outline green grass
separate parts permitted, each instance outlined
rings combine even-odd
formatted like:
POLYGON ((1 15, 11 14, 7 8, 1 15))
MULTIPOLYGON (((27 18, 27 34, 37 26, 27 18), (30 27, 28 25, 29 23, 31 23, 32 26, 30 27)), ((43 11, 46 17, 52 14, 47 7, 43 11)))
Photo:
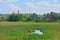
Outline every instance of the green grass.
POLYGON ((36 23, 30 22, 20 22, 22 23, 18 22, 0 22, 0 40, 60 40, 59 36, 60 38, 59 34, 60 36, 60 23, 55 23, 51 22, 47 23, 49 22, 38 23, 34 22, 36 23), (37 29, 41 30, 44 34, 43 35, 33 34, 28 33, 31 32, 34 30, 37 29))

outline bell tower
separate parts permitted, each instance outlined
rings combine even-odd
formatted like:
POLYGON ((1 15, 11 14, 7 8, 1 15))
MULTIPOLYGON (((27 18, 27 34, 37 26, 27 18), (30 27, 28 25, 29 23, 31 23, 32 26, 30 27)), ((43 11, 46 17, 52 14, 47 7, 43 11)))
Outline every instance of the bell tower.
POLYGON ((19 11, 18 9, 18 13, 19 15, 19 11))

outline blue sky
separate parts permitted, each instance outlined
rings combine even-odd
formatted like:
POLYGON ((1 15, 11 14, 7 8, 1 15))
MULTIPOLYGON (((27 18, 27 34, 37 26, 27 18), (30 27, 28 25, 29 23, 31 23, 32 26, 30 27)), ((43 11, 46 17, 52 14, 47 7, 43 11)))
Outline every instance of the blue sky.
POLYGON ((60 0, 0 0, 0 14, 11 13, 14 11, 16 14, 19 9, 20 13, 33 13, 42 14, 47 13, 51 11, 56 12, 60 12, 60 0))

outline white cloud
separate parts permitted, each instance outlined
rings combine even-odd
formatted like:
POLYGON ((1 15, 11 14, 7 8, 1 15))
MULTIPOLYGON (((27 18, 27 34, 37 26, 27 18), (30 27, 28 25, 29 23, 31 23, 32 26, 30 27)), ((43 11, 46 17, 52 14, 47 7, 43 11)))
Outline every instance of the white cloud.
POLYGON ((46 5, 48 5, 48 2, 47 1, 43 1, 41 2, 35 2, 37 3, 29 2, 25 2, 24 4, 28 6, 26 7, 29 7, 35 10, 36 11, 43 10, 47 9, 43 7, 46 5))
POLYGON ((58 0, 53 0, 56 2, 58 2, 58 0))
POLYGON ((20 12, 26 12, 24 13, 29 12, 34 12, 38 13, 43 12, 56 11, 56 12, 60 10, 59 6, 60 8, 60 4, 50 4, 50 3, 46 1, 41 1, 43 2, 32 3, 34 2, 25 2, 24 4, 28 6, 24 8, 23 8, 19 6, 13 5, 15 4, 11 4, 8 6, 12 11, 16 11, 20 10, 20 12))
POLYGON ((13 10, 19 10, 21 8, 13 4, 9 4, 11 5, 8 5, 10 9, 11 8, 13 10))
POLYGON ((33 2, 25 2, 24 4, 28 6, 26 7, 29 7, 33 9, 38 12, 43 11, 43 12, 52 11, 59 11, 60 10, 59 6, 60 8, 60 4, 50 4, 49 1, 40 1, 35 3, 33 2))
POLYGON ((55 7, 60 6, 60 4, 50 4, 49 1, 44 1, 40 2, 37 2, 37 6, 46 6, 44 5, 49 6, 54 6, 55 7))
POLYGON ((14 11, 15 12, 19 10, 23 10, 24 9, 20 7, 13 4, 9 4, 8 6, 9 10, 14 11))
POLYGON ((16 2, 20 0, 0 0, 0 3, 7 3, 16 2))
POLYGON ((37 2, 37 5, 48 5, 49 3, 49 1, 42 1, 40 2, 41 1, 37 2))
POLYGON ((17 12, 18 10, 22 13, 25 13, 34 12, 31 8, 27 7, 23 8, 19 6, 13 5, 15 4, 12 4, 8 5, 8 6, 11 11, 17 12))
MULTIPOLYGON (((20 1, 19 0, 0 0, 0 4, 2 2, 2 3, 7 3, 5 4, 7 6, 8 9, 7 10, 9 11, 10 9, 11 11, 17 11, 20 10, 20 12, 24 12, 27 13, 27 12, 36 12, 36 13, 41 13, 42 12, 43 13, 43 12, 49 12, 49 11, 59 11, 60 10, 60 4, 50 4, 49 1, 38 1, 38 2, 33 2, 34 0, 32 0, 32 2, 24 2, 24 3, 27 7, 24 7, 25 8, 15 5, 14 2, 20 1), (11 4, 8 4, 11 3, 11 4)), ((56 0, 53 1, 58 2, 56 0)), ((1 9, 0 9, 1 10, 1 9)), ((6 9, 5 10, 6 10, 6 9)))
POLYGON ((34 4, 36 3, 30 2, 25 2, 24 4, 28 6, 29 7, 34 8, 38 7, 34 4))
POLYGON ((1 8, 0 11, 2 10, 1 8))

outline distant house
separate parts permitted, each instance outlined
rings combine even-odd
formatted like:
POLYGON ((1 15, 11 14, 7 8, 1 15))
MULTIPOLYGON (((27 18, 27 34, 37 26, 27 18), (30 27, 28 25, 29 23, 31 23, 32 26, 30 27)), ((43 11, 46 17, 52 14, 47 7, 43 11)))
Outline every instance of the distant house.
POLYGON ((50 21, 48 22, 53 21, 55 20, 55 19, 53 15, 48 14, 47 16, 44 16, 44 21, 50 21))
POLYGON ((49 17, 46 17, 46 21, 54 21, 55 19, 55 18, 51 16, 47 16, 49 17))

